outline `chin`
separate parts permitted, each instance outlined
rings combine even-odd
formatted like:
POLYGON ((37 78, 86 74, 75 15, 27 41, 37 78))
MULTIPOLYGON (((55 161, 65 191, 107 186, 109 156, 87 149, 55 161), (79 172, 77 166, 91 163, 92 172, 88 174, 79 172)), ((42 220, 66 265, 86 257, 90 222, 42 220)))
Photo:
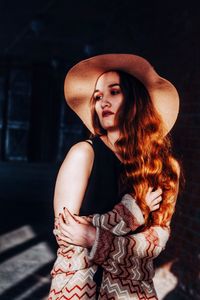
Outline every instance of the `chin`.
POLYGON ((112 131, 117 129, 116 126, 112 125, 114 124, 110 125, 105 125, 105 124, 101 127, 105 130, 108 131, 112 131))

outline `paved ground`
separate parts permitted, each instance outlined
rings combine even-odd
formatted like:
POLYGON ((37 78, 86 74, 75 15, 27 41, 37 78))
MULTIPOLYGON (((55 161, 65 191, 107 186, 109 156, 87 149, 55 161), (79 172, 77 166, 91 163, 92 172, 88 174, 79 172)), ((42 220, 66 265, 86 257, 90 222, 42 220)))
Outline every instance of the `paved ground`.
MULTIPOLYGON (((55 244, 49 235, 51 235, 45 226, 36 226, 24 225, 14 230, 1 234, 0 241, 0 300, 45 300, 48 293, 50 282, 50 278, 49 274, 55 257, 55 244)), ((177 285, 177 278, 167 269, 160 268, 156 270, 156 275, 154 279, 155 286, 160 300, 180 300, 184 298, 178 297, 174 291, 177 285)))

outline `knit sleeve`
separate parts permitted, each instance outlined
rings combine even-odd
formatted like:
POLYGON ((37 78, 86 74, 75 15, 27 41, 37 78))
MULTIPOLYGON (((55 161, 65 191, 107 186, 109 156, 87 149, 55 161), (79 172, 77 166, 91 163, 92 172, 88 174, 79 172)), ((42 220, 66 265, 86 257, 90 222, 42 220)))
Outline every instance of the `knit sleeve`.
POLYGON ((125 261, 131 261, 132 256, 133 257, 143 258, 147 257, 153 259, 158 256, 163 249, 164 249, 169 237, 170 233, 169 227, 153 226, 147 229, 142 232, 125 236, 115 236, 110 232, 100 228, 98 229, 95 242, 89 254, 89 260, 93 261, 94 263, 103 265, 104 266, 110 266, 123 265, 125 261))
MULTIPOLYGON (((117 236, 112 233, 112 231, 106 230, 100 227, 97 227, 97 232, 95 241, 93 246, 90 250, 89 255, 89 260, 91 260, 95 263, 103 265, 110 264, 124 264, 124 261, 131 261, 132 257, 143 258, 148 258, 153 259, 158 256, 165 247, 170 235, 170 220, 167 226, 152 226, 146 229, 141 232, 131 234, 130 232, 125 236, 117 236)), ((176 191, 173 196, 174 208, 176 203, 179 187, 179 181, 176 187, 176 191)), ((177 164, 176 168, 179 175, 180 173, 179 166, 177 164)))
POLYGON ((100 228, 109 231, 115 235, 121 236, 126 234, 130 232, 130 231, 134 231, 139 227, 144 224, 144 218, 142 212, 137 204, 135 199, 129 194, 125 194, 122 198, 121 202, 114 206, 114 208, 110 211, 104 214, 94 214, 92 220, 93 225, 97 228, 100 228))

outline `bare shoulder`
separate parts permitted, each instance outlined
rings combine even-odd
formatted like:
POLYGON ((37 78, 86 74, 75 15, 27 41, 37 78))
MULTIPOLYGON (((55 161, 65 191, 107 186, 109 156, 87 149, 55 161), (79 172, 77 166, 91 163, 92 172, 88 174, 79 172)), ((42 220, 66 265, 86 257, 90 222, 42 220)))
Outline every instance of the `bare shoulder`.
POLYGON ((70 149, 68 153, 69 154, 78 155, 82 155, 87 156, 85 155, 94 156, 94 152, 92 147, 93 146, 88 143, 89 142, 82 141, 80 142, 79 142, 73 145, 70 149))
POLYGON ((80 142, 72 146, 66 156, 64 161, 70 158, 70 159, 75 157, 77 159, 93 159, 94 157, 94 152, 92 147, 89 143, 82 141, 84 142, 80 142))
POLYGON ((70 164, 71 166, 72 164, 73 168, 77 168, 80 170, 81 167, 88 169, 89 173, 90 172, 93 164, 94 158, 94 152, 92 147, 89 143, 82 141, 84 142, 80 142, 72 146, 66 156, 62 164, 61 169, 65 169, 69 167, 70 164))

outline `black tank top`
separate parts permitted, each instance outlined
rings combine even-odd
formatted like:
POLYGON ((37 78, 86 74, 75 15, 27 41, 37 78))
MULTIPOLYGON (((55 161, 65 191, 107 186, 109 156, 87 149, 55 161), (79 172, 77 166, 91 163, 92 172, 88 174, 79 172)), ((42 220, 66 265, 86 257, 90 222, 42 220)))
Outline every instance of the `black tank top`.
POLYGON ((98 136, 94 136, 96 137, 91 138, 92 144, 89 142, 93 148, 94 152, 94 161, 91 173, 89 180, 80 211, 80 215, 87 215, 95 213, 99 213, 102 214, 109 211, 109 210, 113 209, 114 205, 118 203, 121 199, 119 185, 120 184, 119 177, 120 173, 122 169, 122 164, 120 161, 110 148, 108 148, 102 140, 98 136))
MULTIPOLYGON (((101 139, 97 135, 91 139, 92 143, 88 141, 93 148, 94 152, 94 160, 92 169, 91 173, 85 194, 80 211, 80 215, 87 215, 97 213, 103 214, 113 209, 114 205, 120 202, 121 198, 120 191, 120 183, 119 176, 122 169, 122 164, 110 148, 107 147, 101 139)), ((97 285, 97 293, 96 297, 98 297, 100 287, 102 280, 103 268, 99 265, 97 271, 94 276, 94 280, 97 285)))

